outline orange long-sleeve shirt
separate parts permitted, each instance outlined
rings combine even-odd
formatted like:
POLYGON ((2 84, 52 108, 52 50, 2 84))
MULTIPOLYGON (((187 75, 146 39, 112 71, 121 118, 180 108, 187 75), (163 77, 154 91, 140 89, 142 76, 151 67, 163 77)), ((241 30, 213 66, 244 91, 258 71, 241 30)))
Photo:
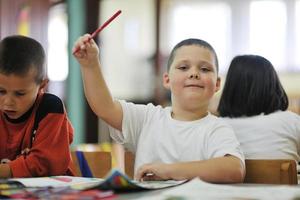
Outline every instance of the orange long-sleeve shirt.
POLYGON ((62 101, 55 95, 45 93, 43 94, 39 94, 34 106, 26 113, 18 119, 13 120, 9 119, 0 111, 0 160, 6 158, 10 160, 9 164, 13 177, 34 177, 41 176, 64 175, 72 175, 74 174, 71 168, 72 164, 69 145, 73 142, 73 129, 65 111, 62 101), (31 145, 33 127, 37 112, 39 115, 40 121, 39 121, 34 140, 31 145), (28 155, 20 155, 21 151, 27 148, 31 149, 28 155))

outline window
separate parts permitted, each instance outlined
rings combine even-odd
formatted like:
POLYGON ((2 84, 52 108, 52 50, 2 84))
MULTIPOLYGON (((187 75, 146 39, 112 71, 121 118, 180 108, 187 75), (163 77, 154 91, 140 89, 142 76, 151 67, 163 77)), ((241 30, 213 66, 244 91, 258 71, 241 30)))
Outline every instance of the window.
POLYGON ((295 34, 296 36, 296 50, 294 56, 295 54, 295 65, 297 70, 300 71, 300 0, 299 0, 296 2, 295 13, 295 26, 296 32, 295 30, 296 34, 295 34))
POLYGON ((52 81, 63 81, 67 78, 68 74, 68 35, 67 18, 65 4, 60 4, 53 6, 50 10, 49 14, 48 37, 48 78, 52 81))
POLYGON ((271 61, 277 70, 282 70, 285 66, 286 37, 286 28, 287 20, 286 9, 285 4, 281 1, 273 1, 255 1, 251 2, 250 7, 250 53, 262 55, 271 61))
POLYGON ((230 8, 227 3, 218 2, 180 1, 175 1, 173 6, 169 7, 169 13, 164 16, 167 21, 169 29, 163 29, 161 32, 163 38, 160 42, 167 42, 162 50, 164 55, 168 56, 172 48, 179 42, 184 39, 191 38, 193 37, 202 39, 210 43, 215 49, 217 53, 219 59, 220 67, 220 71, 224 70, 224 66, 227 62, 228 58, 231 54, 230 43, 231 45, 231 12, 230 8))

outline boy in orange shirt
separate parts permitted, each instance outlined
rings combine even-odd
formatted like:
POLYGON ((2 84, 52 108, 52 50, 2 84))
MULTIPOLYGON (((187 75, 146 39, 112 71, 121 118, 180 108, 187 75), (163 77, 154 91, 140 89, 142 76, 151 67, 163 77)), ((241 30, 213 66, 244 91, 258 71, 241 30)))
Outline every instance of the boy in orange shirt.
POLYGON ((73 139, 73 128, 68 118, 62 101, 54 95, 43 92, 48 82, 46 78, 45 55, 43 48, 40 43, 31 38, 23 36, 10 36, 3 39, 0 43, 0 146, 0 178, 21 177, 29 177, 59 175, 73 175, 71 168, 72 163, 69 146, 73 139))

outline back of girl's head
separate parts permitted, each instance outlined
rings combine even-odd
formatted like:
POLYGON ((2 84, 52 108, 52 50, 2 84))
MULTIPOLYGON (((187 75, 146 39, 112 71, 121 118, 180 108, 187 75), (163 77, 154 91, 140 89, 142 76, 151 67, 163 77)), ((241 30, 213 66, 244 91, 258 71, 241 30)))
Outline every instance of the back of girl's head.
POLYGON ((169 57, 167 65, 168 72, 172 64, 176 55, 176 50, 183 46, 197 45, 201 47, 205 48, 212 52, 215 58, 215 62, 217 71, 218 73, 218 60, 217 55, 214 49, 209 43, 205 41, 200 39, 190 38, 191 39, 186 39, 180 42, 176 45, 175 46, 172 50, 169 57))
POLYGON ((22 76, 26 75, 29 71, 33 69, 37 72, 35 80, 38 84, 45 78, 46 70, 44 65, 45 61, 45 53, 40 43, 33 39, 28 37, 16 35, 14 36, 10 36, 3 39, 0 43, 0 73, 8 75, 13 74, 22 76))
POLYGON ((252 116, 262 114, 260 113, 268 114, 278 110, 286 110, 288 107, 288 98, 281 84, 277 74, 272 64, 266 58, 256 55, 242 55, 236 57, 231 61, 223 90, 218 108, 219 116, 226 117, 231 117, 252 116))

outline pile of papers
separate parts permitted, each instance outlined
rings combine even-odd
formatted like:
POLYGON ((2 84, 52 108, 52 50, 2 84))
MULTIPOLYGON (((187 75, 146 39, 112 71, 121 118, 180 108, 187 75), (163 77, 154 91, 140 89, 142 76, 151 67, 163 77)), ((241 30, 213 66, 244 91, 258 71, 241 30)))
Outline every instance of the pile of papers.
POLYGON ((112 170, 105 179, 80 177, 64 176, 38 177, 34 178, 22 178, 4 179, 2 186, 0 183, 0 198, 34 199, 98 199, 110 197, 114 197, 118 193, 123 193, 141 191, 160 189, 175 186, 184 183, 184 181, 158 181, 140 182, 129 179, 126 175, 117 170, 112 170))

